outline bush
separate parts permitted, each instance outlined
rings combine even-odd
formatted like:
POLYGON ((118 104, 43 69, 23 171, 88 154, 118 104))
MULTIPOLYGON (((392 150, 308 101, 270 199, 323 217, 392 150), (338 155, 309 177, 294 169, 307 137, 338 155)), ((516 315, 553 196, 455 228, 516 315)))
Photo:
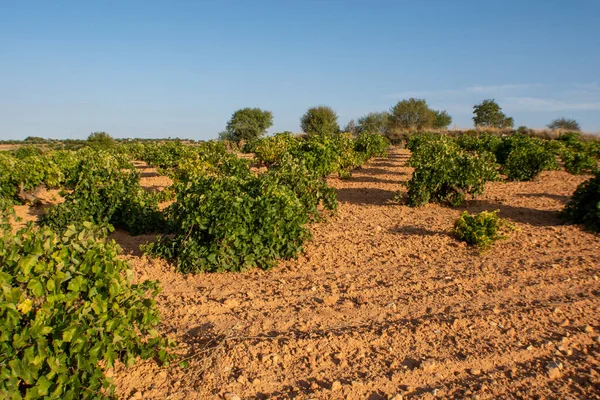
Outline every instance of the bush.
POLYGON ((292 136, 290 132, 286 132, 282 133, 278 133, 271 137, 264 138, 257 141, 254 145, 253 151, 255 154, 255 158, 262 164, 268 166, 280 161, 284 154, 293 149, 297 144, 297 140, 292 136))
POLYGON ((172 237, 163 237, 156 243, 144 247, 146 252, 176 261, 179 270, 183 272, 224 271, 241 271, 254 267, 266 269, 272 267, 275 260, 295 257, 310 234, 306 225, 320 203, 332 210, 335 206, 335 194, 324 182, 307 169, 304 163, 286 155, 279 166, 262 175, 255 175, 247 169, 232 175, 218 172, 189 174, 174 184, 176 201, 166 210, 172 237))
POLYGON ((156 198, 140 187, 140 174, 130 164, 124 169, 123 160, 102 151, 86 151, 87 157, 82 157, 78 163, 75 174, 67 185, 73 188, 71 192, 65 194, 64 202, 49 209, 39 220, 40 224, 51 228, 57 231, 62 231, 72 224, 80 225, 84 222, 89 221, 98 224, 110 224, 124 228, 133 234, 137 234, 162 230, 164 222, 163 217, 159 210, 156 198))
POLYGON ((526 139, 517 141, 505 161, 502 170, 507 176, 509 180, 526 181, 530 181, 538 177, 543 170, 557 169, 556 153, 546 144, 541 143, 534 139, 526 139))
POLYGON ((390 145, 389 140, 385 137, 380 134, 374 133, 360 133, 354 142, 354 149, 355 151, 363 154, 365 159, 368 159, 374 157, 383 157, 387 156, 388 152, 387 151, 390 145))
POLYGON ((330 107, 326 106, 316 106, 308 109, 304 115, 302 116, 300 121, 302 131, 310 135, 330 136, 340 132, 340 128, 337 121, 338 117, 334 110, 330 107))
POLYGON ((564 118, 559 118, 554 120, 549 124, 547 126, 549 129, 558 130, 580 131, 580 126, 578 122, 574 119, 569 119, 562 117, 564 118))
POLYGON ((94 132, 89 135, 87 139, 87 143, 91 146, 100 149, 107 149, 115 145, 116 145, 116 141, 107 133, 103 132, 94 132))
POLYGON ((579 223, 583 224, 591 230, 596 232, 600 232, 600 172, 596 172, 594 177, 580 184, 562 212, 563 218, 567 221, 573 223, 579 223))
POLYGON ((498 210, 492 212, 484 211, 478 214, 471 215, 465 210, 455 222, 454 226, 453 233, 458 239, 464 241, 481 249, 487 249, 497 240, 507 237, 499 233, 502 227, 506 226, 506 222, 497 216, 498 210))
POLYGON ((431 201, 438 202, 447 202, 454 206, 462 204, 468 195, 475 197, 483 193, 486 181, 497 180, 497 167, 491 154, 486 152, 481 154, 472 154, 464 151, 450 138, 443 136, 435 138, 428 138, 414 139, 411 145, 415 148, 408 165, 415 167, 411 180, 404 184, 408 187, 408 204, 412 206, 421 206, 431 201), (417 139, 421 143, 416 147, 417 139))
POLYGON ((37 230, 30 225, 13 234, 10 226, 4 222, 0 239, 0 286, 0 312, 2 324, 0 332, 0 398, 50 398, 73 399, 100 398, 113 393, 113 384, 103 375, 103 369, 112 367, 117 359, 129 366, 139 357, 143 359, 158 357, 163 361, 167 359, 167 342, 159 337, 154 328, 159 322, 159 314, 153 299, 159 291, 156 283, 147 281, 139 284, 131 284, 131 271, 126 262, 119 258, 120 249, 115 242, 106 240, 106 232, 93 230, 89 224, 80 232, 71 226, 62 236, 46 229, 37 230))

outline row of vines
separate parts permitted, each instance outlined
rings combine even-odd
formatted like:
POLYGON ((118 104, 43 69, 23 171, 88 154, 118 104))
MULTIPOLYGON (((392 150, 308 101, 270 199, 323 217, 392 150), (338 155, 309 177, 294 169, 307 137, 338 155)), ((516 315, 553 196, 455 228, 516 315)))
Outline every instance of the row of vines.
POLYGON ((484 192, 486 182, 503 180, 516 181, 530 181, 536 179, 543 171, 563 169, 572 174, 591 174, 592 178, 580 185, 567 205, 562 214, 567 222, 582 223, 592 230, 600 232, 600 174, 599 170, 600 150, 600 141, 584 141, 578 133, 566 133, 559 136, 557 140, 543 140, 520 134, 501 137, 487 134, 475 135, 464 135, 454 138, 444 135, 420 134, 411 136, 407 142, 407 147, 413 152, 408 164, 415 168, 412 177, 406 184, 408 190, 406 202, 412 206, 421 206, 431 202, 447 203, 453 206, 461 205, 468 197, 475 198, 484 192))
POLYGON ((371 157, 384 155, 389 144, 381 135, 362 135, 356 138, 344 135, 300 138, 284 133, 246 144, 245 150, 257 152, 253 160, 236 156, 221 141, 189 146, 179 142, 130 142, 101 148, 86 147, 76 150, 43 151, 35 147, 23 147, 15 151, 0 153, 0 262, 2 267, 0 277, 0 398, 50 398, 71 399, 112 397, 115 388, 103 372, 118 360, 129 366, 138 358, 169 362, 169 341, 161 338, 156 330, 160 318, 154 300, 159 290, 157 282, 133 283, 130 267, 119 256, 120 248, 108 235, 114 227, 124 229, 132 234, 155 233, 157 240, 144 246, 144 252, 171 260, 181 272, 222 271, 239 271, 254 267, 269 268, 278 260, 295 257, 311 235, 307 224, 335 211, 337 204, 335 191, 327 185, 325 177, 333 172, 345 177, 371 157), (17 204, 39 202, 37 193, 42 187, 59 190, 63 201, 46 209, 35 224, 31 223, 15 232, 11 222, 15 219, 12 207, 17 204), (172 186, 156 193, 141 187, 137 161, 142 161, 173 179, 172 186), (162 210, 159 204, 168 200, 172 203, 162 210), (256 163, 267 168, 256 168, 256 163))

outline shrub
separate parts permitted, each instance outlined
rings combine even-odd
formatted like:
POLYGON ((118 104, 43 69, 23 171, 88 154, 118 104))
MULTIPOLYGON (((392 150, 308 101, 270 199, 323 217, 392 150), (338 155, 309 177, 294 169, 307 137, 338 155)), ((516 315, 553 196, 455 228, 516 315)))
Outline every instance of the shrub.
POLYGON ((338 117, 335 111, 331 107, 325 106, 317 106, 308 109, 304 115, 302 116, 300 121, 302 131, 310 135, 330 136, 339 133, 340 129, 337 121, 338 117))
POLYGON ((161 230, 164 222, 155 197, 141 188, 139 173, 130 165, 125 169, 122 160, 102 151, 86 151, 87 157, 82 157, 76 168, 76 172, 68 184, 73 190, 65 195, 64 202, 51 208, 39 218, 39 223, 58 231, 62 231, 72 224, 80 225, 87 220, 97 224, 111 224, 124 228, 133 234, 137 234, 161 230))
POLYGON ((116 141, 106 132, 95 132, 88 135, 87 142, 90 146, 101 149, 107 149, 115 145, 116 141))
POLYGON ((284 132, 282 133, 278 133, 271 137, 269 137, 258 140, 254 146, 255 157, 261 164, 269 166, 280 161, 284 154, 290 151, 293 147, 297 145, 297 141, 291 134, 291 132, 284 132))
POLYGON ((592 173, 598 169, 598 161, 590 154, 582 143, 580 145, 567 147, 562 150, 560 154, 566 171, 572 174, 581 174, 592 173))
POLYGON ((276 259, 294 258, 310 235, 306 225, 321 202, 329 209, 335 208, 334 192, 326 186, 325 182, 314 175, 303 163, 286 156, 279 166, 262 175, 254 175, 248 170, 239 172, 235 175, 223 174, 218 172, 191 174, 174 184, 176 200, 166 211, 173 237, 163 237, 156 243, 144 247, 146 252, 176 261, 179 270, 183 272, 224 271, 241 271, 253 267, 270 268, 276 259))
POLYGON ((159 323, 159 314, 153 299, 159 291, 157 283, 146 281, 139 284, 131 284, 131 271, 126 262, 119 258, 120 249, 115 242, 106 239, 106 232, 94 230, 89 224, 80 231, 71 226, 62 236, 46 229, 37 230, 30 225, 13 234, 9 225, 3 223, 0 241, 0 286, 0 312, 2 324, 0 335, 0 398, 50 398, 73 399, 101 398, 113 393, 113 383, 103 375, 103 369, 112 367, 117 359, 131 366, 138 357, 145 359, 157 357, 164 361, 167 357, 167 342, 159 337, 154 328, 159 323))
POLYGON ((545 170, 557 169, 556 153, 546 144, 541 143, 534 139, 527 138, 526 140, 517 140, 510 152, 501 170, 507 175, 509 180, 528 181, 535 179, 545 170))
POLYGON ((227 123, 226 130, 227 134, 226 138, 238 142, 242 140, 251 140, 259 137, 263 135, 267 132, 267 129, 273 125, 273 116, 270 111, 262 110, 259 108, 246 108, 235 111, 231 118, 227 123))
POLYGON ((464 241, 481 249, 487 249, 497 240, 505 238, 507 236, 499 234, 502 227, 506 226, 506 222, 497 216, 498 210, 490 212, 484 211, 478 214, 471 215, 465 210, 455 222, 453 232, 458 239, 464 241))
POLYGON ((562 213, 564 219, 569 222, 574 223, 582 223, 591 230, 596 232, 600 232, 600 172, 596 172, 595 176, 579 185, 570 200, 567 204, 562 213))
POLYGON ((254 175, 248 168, 236 170, 234 174, 199 166, 195 173, 190 170, 178 176, 174 186, 176 200, 166 211, 169 229, 173 236, 164 236, 157 242, 144 247, 145 252, 175 261, 179 270, 185 272, 241 271, 252 267, 271 268, 275 260, 295 257, 310 234, 306 225, 312 218, 317 216, 319 203, 331 210, 336 209, 335 192, 321 179, 308 169, 303 161, 295 160, 287 153, 276 166, 264 174, 254 175))
POLYGON ((374 157, 383 157, 387 156, 387 151, 390 144, 388 139, 381 134, 373 133, 360 133, 354 142, 354 151, 364 154, 363 158, 368 159, 374 157))
POLYGON ((419 139, 421 142, 409 161, 409 165, 415 167, 411 180, 404 184, 408 187, 408 204, 412 206, 421 206, 431 201, 438 202, 447 202, 454 206, 462 204, 468 195, 475 197, 483 193, 486 182, 497 179, 497 168, 492 155, 486 152, 481 154, 471 154, 460 149, 458 145, 450 138, 442 136, 435 138, 425 138, 419 139))
POLYGON ((548 128, 554 130, 563 130, 576 131, 580 131, 580 126, 578 122, 574 119, 569 119, 562 117, 564 118, 557 118, 547 125, 548 128))
POLYGON ((496 155, 498 149, 502 143, 502 139, 498 136, 489 134, 478 134, 472 135, 468 134, 464 134, 459 136, 456 140, 457 144, 463 149, 469 151, 480 153, 484 152, 488 152, 496 155))

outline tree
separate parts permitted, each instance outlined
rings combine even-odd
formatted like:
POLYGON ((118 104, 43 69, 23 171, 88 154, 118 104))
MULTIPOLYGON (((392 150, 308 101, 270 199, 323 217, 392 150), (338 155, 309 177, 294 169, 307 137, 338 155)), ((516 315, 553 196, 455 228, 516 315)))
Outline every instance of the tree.
POLYGON ((389 122, 391 127, 403 129, 418 130, 425 128, 433 127, 436 117, 435 112, 429 108, 425 99, 421 99, 410 98, 410 99, 400 101, 392 108, 389 122))
POLYGON ((580 131, 580 126, 578 122, 574 119, 568 119, 563 117, 561 118, 554 119, 551 123, 547 125, 548 128, 554 130, 580 131))
POLYGON ((442 111, 434 111, 436 119, 435 118, 434 124, 434 128, 441 129, 446 129, 452 122, 452 117, 444 110, 442 111))
POLYGON ((263 135, 267 132, 267 129, 273 125, 273 116, 271 112, 262 110, 259 108, 246 108, 235 111, 226 126, 227 135, 222 134, 218 135, 222 138, 226 137, 238 142, 242 140, 249 140, 257 138, 263 135))
POLYGON ((358 128, 353 118, 347 124, 344 129, 343 131, 349 133, 353 134, 351 135, 355 135, 358 133, 357 128, 358 128))
POLYGON ((87 139, 88 144, 94 147, 104 148, 112 146, 117 142, 106 132, 94 132, 89 135, 87 139))
POLYGON ((389 112, 372 112, 358 119, 358 124, 357 129, 359 133, 377 133, 384 134, 386 130, 390 116, 389 112))
POLYGON ((420 130, 430 128, 442 128, 446 127, 451 123, 452 119, 446 111, 437 111, 430 108, 425 99, 410 98, 399 102, 393 107, 388 115, 388 126, 393 130, 397 129, 406 130, 420 130))
POLYGON ((317 106, 308 109, 304 115, 302 116, 300 121, 303 132, 312 135, 318 135, 325 136, 339 133, 340 128, 337 122, 338 116, 332 108, 327 106, 317 106))
POLYGON ((485 127, 508 128, 512 128, 514 124, 514 121, 512 117, 507 117, 501 110, 500 106, 496 103, 494 99, 487 99, 481 103, 473 106, 475 116, 472 118, 476 127, 480 126, 485 127))

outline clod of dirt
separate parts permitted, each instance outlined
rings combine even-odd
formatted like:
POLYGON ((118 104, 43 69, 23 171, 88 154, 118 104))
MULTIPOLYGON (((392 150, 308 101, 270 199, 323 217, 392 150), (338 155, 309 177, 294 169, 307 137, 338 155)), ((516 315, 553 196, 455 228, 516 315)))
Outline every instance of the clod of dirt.
POLYGON ((547 371, 548 369, 548 376, 552 379, 556 379, 560 378, 562 374, 561 371, 562 367, 562 363, 553 361, 550 361, 546 366, 547 371))
POLYGON ((591 325, 586 325, 584 329, 585 332, 588 333, 593 333, 594 331, 593 327, 589 326, 591 325))
POLYGON ((471 375, 472 375, 476 376, 481 375, 481 370, 479 369, 471 369, 470 371, 471 375))
POLYGON ((233 393, 225 393, 224 395, 224 399, 227 400, 241 400, 241 399, 237 394, 233 393))
POLYGON ((342 384, 338 381, 334 381, 332 384, 331 389, 333 391, 337 391, 341 389, 342 388, 342 384))

